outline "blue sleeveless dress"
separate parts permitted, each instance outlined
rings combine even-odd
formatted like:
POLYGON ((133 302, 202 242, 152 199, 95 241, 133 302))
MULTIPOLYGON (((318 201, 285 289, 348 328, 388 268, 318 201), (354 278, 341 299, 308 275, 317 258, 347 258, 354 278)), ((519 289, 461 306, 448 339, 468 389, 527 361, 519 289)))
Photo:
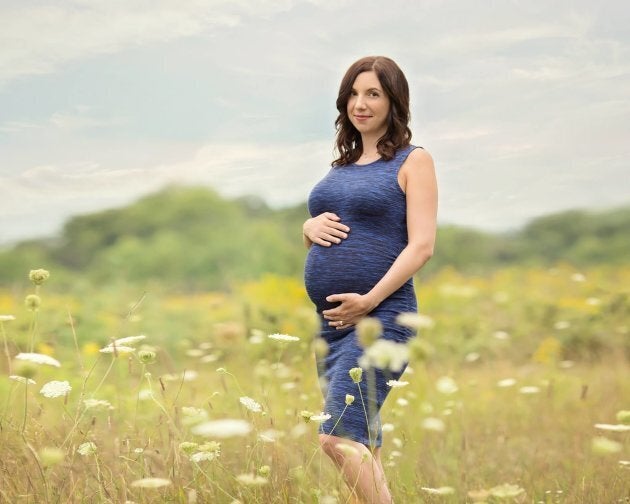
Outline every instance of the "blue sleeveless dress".
MULTIPOLYGON (((394 373, 388 370, 365 370, 360 384, 355 384, 347 372, 357 366, 363 351, 356 338, 355 326, 340 331, 328 325, 321 312, 337 305, 326 301, 328 295, 342 293, 367 293, 386 273, 408 242, 406 219, 406 197, 398 183, 397 177, 401 166, 414 147, 410 145, 398 150, 394 158, 388 161, 381 159, 366 165, 350 164, 331 168, 327 175, 312 189, 308 201, 308 209, 311 216, 316 216, 324 212, 334 212, 350 229, 347 238, 340 243, 325 247, 315 244, 310 247, 305 264, 304 279, 307 292, 321 319, 321 336, 328 345, 328 355, 317 359, 318 372, 325 400, 325 411, 332 417, 320 426, 320 432, 350 439, 372 447, 382 446, 382 435, 379 411, 389 391, 388 380, 399 378, 403 370, 394 373), (344 411, 346 394, 355 395, 355 402, 344 411), (365 404, 365 412, 359 396, 358 385, 365 404)), ((401 312, 417 312, 417 305, 412 278, 381 303, 369 316, 378 318, 383 326, 383 337, 404 344, 412 335, 412 331, 395 323, 396 316, 401 312)))

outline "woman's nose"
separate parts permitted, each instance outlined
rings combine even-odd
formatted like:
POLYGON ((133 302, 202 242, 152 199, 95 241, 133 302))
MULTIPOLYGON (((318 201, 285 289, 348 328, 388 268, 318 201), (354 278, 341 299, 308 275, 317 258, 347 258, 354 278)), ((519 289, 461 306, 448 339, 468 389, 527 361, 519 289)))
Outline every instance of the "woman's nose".
POLYGON ((357 96, 355 102, 355 108, 360 109, 366 108, 365 107, 365 105, 364 98, 360 96, 357 96))

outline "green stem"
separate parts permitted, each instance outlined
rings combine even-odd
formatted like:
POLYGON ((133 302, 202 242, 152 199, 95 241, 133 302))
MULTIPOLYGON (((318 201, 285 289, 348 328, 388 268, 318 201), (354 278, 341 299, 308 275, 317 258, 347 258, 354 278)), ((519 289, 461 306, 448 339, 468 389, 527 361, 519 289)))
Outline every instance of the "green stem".
POLYGON ((0 321, 0 328, 2 332, 3 339, 4 345, 4 351, 7 359, 8 367, 8 372, 10 376, 12 373, 12 368, 10 355, 9 353, 7 340, 6 333, 4 326, 4 323, 0 321))

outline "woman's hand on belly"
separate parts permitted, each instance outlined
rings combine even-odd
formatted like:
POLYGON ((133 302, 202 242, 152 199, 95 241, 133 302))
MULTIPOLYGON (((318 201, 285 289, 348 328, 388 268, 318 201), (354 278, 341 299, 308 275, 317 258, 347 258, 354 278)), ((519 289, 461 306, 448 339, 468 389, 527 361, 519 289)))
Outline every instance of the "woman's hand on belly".
POLYGON ((309 219, 303 224, 303 235, 312 243, 327 247, 329 247, 334 243, 338 244, 343 239, 347 238, 347 234, 351 229, 340 222, 340 218, 335 214, 331 212, 325 212, 317 216, 309 219))
POLYGON ((322 311, 322 316, 329 321, 329 326, 339 329, 344 329, 358 323, 360 319, 364 317, 374 310, 378 304, 373 302, 369 296, 356 293, 341 293, 327 296, 326 300, 331 303, 338 302, 341 304, 334 308, 322 311))

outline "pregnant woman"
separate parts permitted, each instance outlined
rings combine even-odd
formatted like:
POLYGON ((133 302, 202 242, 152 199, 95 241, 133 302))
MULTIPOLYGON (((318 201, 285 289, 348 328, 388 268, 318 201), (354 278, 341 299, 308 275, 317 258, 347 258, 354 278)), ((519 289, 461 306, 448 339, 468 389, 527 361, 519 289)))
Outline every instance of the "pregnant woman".
POLYGON ((363 350, 356 338, 356 324, 365 316, 378 318, 383 326, 382 338, 404 344, 411 335, 410 330, 394 323, 398 313, 417 311, 412 276, 432 257, 436 233, 437 189, 433 160, 426 150, 412 146, 409 125, 409 88, 406 78, 396 63, 387 57, 364 57, 350 66, 342 80, 336 104, 339 114, 335 123, 337 129, 336 146, 339 155, 326 176, 313 188, 308 201, 310 217, 303 225, 304 243, 309 249, 305 267, 305 285, 321 319, 321 336, 329 346, 327 356, 318 357, 318 371, 324 384, 325 410, 332 417, 321 425, 319 438, 323 449, 341 470, 347 483, 362 502, 392 503, 381 460, 381 432, 378 412, 388 392, 387 379, 398 379, 402 371, 395 373, 375 371, 375 392, 369 395, 366 380, 359 381, 363 398, 371 397, 372 404, 366 404, 367 415, 359 404, 346 408, 346 394, 355 395, 358 386, 349 375, 349 369, 357 367, 363 350), (350 445, 353 450, 339 444, 350 445))

